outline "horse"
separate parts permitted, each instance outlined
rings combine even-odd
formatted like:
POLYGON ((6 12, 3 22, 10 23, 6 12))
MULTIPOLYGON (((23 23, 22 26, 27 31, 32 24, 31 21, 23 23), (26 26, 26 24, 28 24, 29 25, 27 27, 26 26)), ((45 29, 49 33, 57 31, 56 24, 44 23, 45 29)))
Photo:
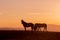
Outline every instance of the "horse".
POLYGON ((25 32, 27 27, 31 27, 32 31, 34 30, 34 24, 32 23, 27 23, 23 20, 21 20, 22 25, 23 24, 25 30, 25 32))
POLYGON ((34 27, 34 30, 39 30, 37 31, 41 30, 41 26, 42 27, 45 29, 42 31, 47 31, 47 24, 43 23, 36 23, 34 27))

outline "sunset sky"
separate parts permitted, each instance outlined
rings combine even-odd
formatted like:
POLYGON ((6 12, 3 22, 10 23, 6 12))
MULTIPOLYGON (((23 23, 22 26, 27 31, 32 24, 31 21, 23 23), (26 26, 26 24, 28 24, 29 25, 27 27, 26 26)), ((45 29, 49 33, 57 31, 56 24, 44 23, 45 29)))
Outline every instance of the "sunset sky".
POLYGON ((49 24, 60 25, 60 0, 0 0, 0 28, 10 27, 17 28, 22 28, 21 21, 21 19, 25 20, 26 22, 39 23, 45 23, 49 24))

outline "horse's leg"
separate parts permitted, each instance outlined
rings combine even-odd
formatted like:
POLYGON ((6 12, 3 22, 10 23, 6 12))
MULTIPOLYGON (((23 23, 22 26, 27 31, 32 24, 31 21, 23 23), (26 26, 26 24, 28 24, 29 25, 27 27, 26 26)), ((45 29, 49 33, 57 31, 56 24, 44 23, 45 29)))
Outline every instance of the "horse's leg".
POLYGON ((45 31, 47 31, 47 25, 45 25, 45 31))
POLYGON ((45 26, 43 31, 47 31, 47 26, 46 28, 45 26))
POLYGON ((37 30, 38 32, 40 28, 38 26, 37 30))
POLYGON ((44 26, 42 31, 45 31, 45 27, 44 26))
POLYGON ((39 27, 38 28, 37 26, 36 31, 39 31, 39 27))
POLYGON ((32 32, 34 30, 32 26, 31 29, 32 32))
POLYGON ((45 31, 47 31, 47 27, 46 26, 45 31))
POLYGON ((31 31, 34 31, 34 25, 31 25, 31 31))
POLYGON ((41 31, 41 28, 39 28, 39 31, 41 31))
POLYGON ((26 32, 26 27, 24 27, 24 28, 26 32))

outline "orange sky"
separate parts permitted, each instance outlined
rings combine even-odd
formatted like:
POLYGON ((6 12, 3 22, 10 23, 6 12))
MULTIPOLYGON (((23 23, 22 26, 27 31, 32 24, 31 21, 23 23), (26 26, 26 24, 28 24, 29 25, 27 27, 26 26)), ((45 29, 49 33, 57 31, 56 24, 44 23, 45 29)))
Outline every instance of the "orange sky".
POLYGON ((0 27, 17 27, 21 26, 22 28, 21 21, 20 23, 21 19, 22 19, 26 21, 27 22, 40 23, 44 23, 51 24, 60 25, 60 0, 0 0, 0 27))

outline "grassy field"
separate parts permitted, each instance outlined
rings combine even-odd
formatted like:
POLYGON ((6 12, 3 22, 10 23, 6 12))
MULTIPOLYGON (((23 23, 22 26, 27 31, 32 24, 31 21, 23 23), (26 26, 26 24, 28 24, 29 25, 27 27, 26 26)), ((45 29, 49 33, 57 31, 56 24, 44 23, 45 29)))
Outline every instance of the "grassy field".
POLYGON ((60 40, 60 32, 45 32, 33 31, 26 31, 18 30, 20 31, 16 30, 9 30, 11 31, 7 30, 0 30, 0 39, 3 40, 60 40))

